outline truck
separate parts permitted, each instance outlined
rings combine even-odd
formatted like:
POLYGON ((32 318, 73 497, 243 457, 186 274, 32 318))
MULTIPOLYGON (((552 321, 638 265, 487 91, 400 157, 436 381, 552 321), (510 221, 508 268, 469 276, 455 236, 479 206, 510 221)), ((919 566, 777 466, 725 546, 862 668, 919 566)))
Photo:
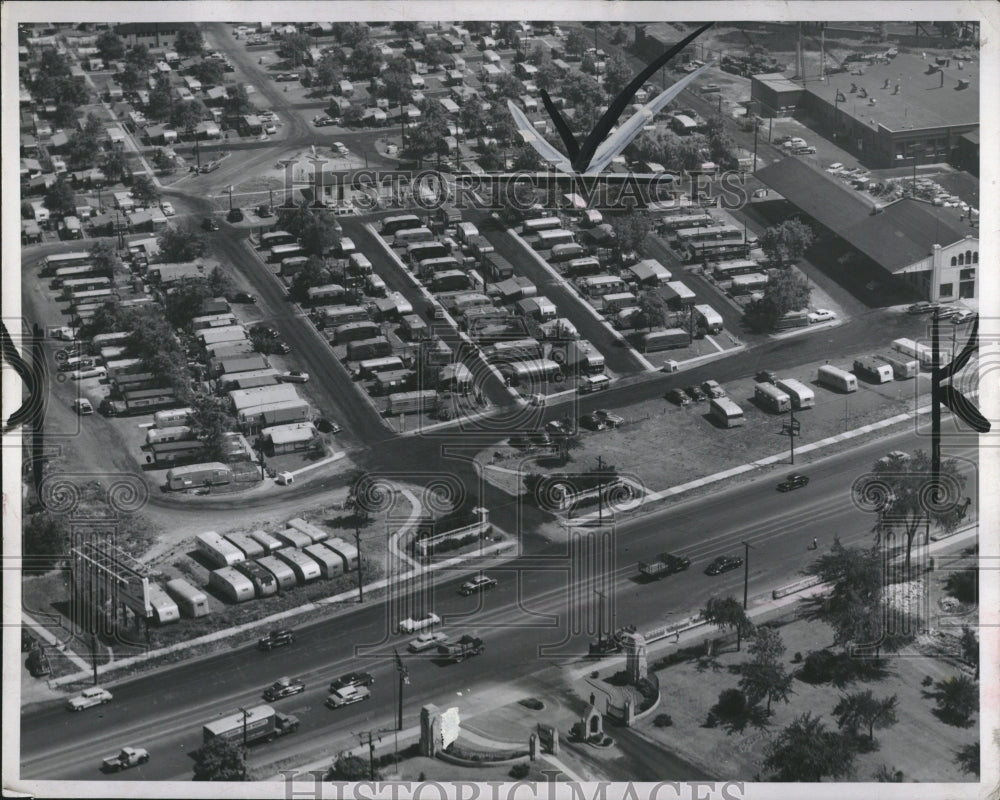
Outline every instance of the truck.
POLYGON ((296 716, 279 712, 269 705, 260 705, 208 723, 203 728, 203 740, 206 745, 217 738, 237 744, 245 742, 249 744, 263 740, 269 742, 277 738, 294 732, 298 729, 300 722, 296 716))
POLYGON ((649 562, 640 561, 637 566, 640 574, 648 578, 658 579, 687 569, 691 563, 689 558, 667 553, 661 553, 649 562))
POLYGON ((149 752, 143 748, 123 747, 119 753, 113 756, 103 759, 101 768, 103 772, 108 773, 116 772, 149 762, 149 752))
POLYGON ((482 639, 477 637, 466 634, 458 639, 446 642, 438 645, 438 651, 439 655, 450 661, 457 662, 463 661, 467 658, 479 655, 485 651, 485 645, 482 639))

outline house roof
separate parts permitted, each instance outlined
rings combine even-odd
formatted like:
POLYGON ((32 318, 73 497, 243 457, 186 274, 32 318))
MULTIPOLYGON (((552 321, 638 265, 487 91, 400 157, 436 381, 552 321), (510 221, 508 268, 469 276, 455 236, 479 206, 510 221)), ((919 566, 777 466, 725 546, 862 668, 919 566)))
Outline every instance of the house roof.
POLYGON ((960 224, 950 209, 939 208, 918 200, 907 198, 888 205, 879 214, 873 214, 874 203, 856 190, 795 158, 787 157, 757 172, 759 179, 805 213, 887 270, 894 273, 930 255, 934 244, 948 245, 974 234, 971 229, 960 224))

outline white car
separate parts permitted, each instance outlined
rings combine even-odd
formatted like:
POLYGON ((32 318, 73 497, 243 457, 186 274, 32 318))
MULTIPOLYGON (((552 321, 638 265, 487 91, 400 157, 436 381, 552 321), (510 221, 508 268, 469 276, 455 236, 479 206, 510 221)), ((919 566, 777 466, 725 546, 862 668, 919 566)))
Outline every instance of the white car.
POLYGON ((447 640, 447 635, 439 631, 422 634, 408 643, 407 649, 411 652, 416 653, 437 647, 437 645, 447 640))
POLYGON ((170 202, 165 201, 161 203, 161 210, 165 216, 174 216, 176 212, 174 208, 170 202))
POLYGON ((409 618, 402 620, 399 624, 399 628, 401 632, 409 634, 429 628, 441 624, 441 619, 435 614, 431 612, 416 618, 409 618))
POLYGON ((349 152, 348 148, 341 142, 334 142, 331 147, 332 150, 341 155, 347 155, 349 152))
POLYGON ((369 689, 363 686, 346 686, 329 694, 325 704, 331 708, 337 708, 370 699, 371 695, 369 689))
POLYGON ((796 148, 808 146, 805 140, 799 137, 794 137, 787 141, 782 145, 784 149, 791 150, 796 148))
POLYGON ((78 329, 64 326, 60 326, 50 329, 50 336, 55 339, 65 341, 72 341, 76 339, 78 329))
POLYGON ((69 710, 77 712, 84 710, 93 706, 101 705, 110 702, 113 698, 112 694, 105 689, 98 687, 92 687, 83 691, 78 695, 67 700, 66 706, 69 710))
POLYGON ((809 323, 815 323, 828 321, 836 319, 836 315, 833 311, 825 309, 818 309, 808 314, 809 323))
POLYGON ((281 382, 301 383, 305 383, 309 381, 309 374, 301 371, 290 371, 281 373, 278 377, 281 382))
POLYGON ((844 168, 844 165, 840 162, 834 162, 829 165, 826 169, 827 172, 833 174, 841 172, 844 168))

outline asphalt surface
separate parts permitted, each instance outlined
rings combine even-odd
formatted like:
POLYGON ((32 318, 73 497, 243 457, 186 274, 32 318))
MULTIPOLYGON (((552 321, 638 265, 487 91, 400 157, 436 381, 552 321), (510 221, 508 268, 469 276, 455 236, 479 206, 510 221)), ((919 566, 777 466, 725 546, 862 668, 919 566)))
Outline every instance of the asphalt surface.
MULTIPOLYGON (((511 701, 530 689, 531 675, 547 666, 582 665, 587 643, 600 632, 635 623, 641 631, 679 619, 701 607, 711 595, 740 595, 743 583, 743 569, 711 578, 702 572, 709 561, 719 555, 743 555, 742 541, 750 542, 749 594, 764 597, 772 588, 797 579, 816 555, 808 546, 814 536, 825 550, 838 536, 845 545, 870 543, 873 519, 850 503, 851 482, 889 449, 911 450, 924 444, 911 434, 861 446, 809 466, 810 485, 787 495, 774 491, 775 478, 725 490, 627 522, 609 533, 584 531, 569 550, 560 544, 535 547, 499 567, 484 565, 500 586, 482 596, 462 597, 455 592, 463 577, 447 571, 340 616, 298 629, 296 645, 264 654, 250 645, 167 669, 113 686, 113 702, 73 715, 60 702, 40 705, 21 716, 22 778, 99 780, 99 761, 127 744, 146 747, 153 754, 149 765, 116 776, 121 779, 184 779, 190 776, 190 753, 200 745, 201 725, 261 701, 262 690, 283 674, 304 679, 306 692, 272 704, 280 710, 299 716, 303 727, 293 737, 250 749, 251 766, 290 756, 321 737, 353 744, 355 731, 391 727, 395 710, 393 649, 399 649, 410 672, 410 685, 404 689, 404 728, 417 724, 421 704, 463 702, 474 713, 478 700, 499 686, 509 687, 511 701), (485 654, 455 665, 404 653, 409 636, 393 632, 398 619, 434 609, 449 636, 473 631, 488 643, 485 654), (323 706, 329 680, 350 670, 368 670, 375 678, 370 701, 334 711, 323 706), (639 582, 635 564, 667 549, 692 559, 690 570, 653 583, 639 582), (587 554, 590 547, 613 554, 599 570, 587 554), (602 604, 595 592, 600 588, 610 600, 602 604)), ((966 447, 949 454, 975 460, 976 450, 966 447)), ((671 778, 650 768, 648 779, 671 778)), ((974 477, 969 488, 975 502, 974 477)))

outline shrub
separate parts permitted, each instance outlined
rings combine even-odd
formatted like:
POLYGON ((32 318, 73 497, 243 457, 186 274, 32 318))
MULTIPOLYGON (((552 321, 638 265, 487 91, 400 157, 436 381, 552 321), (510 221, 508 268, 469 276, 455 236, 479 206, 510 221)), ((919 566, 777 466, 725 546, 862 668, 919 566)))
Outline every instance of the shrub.
POLYGON ((571 726, 570 733, 571 738, 578 741, 582 741, 585 737, 585 724, 581 721, 577 721, 571 726))
POLYGON ((949 593, 963 603, 968 604, 976 604, 978 594, 978 571, 973 569, 966 569, 950 573, 945 584, 949 593))
POLYGON ((797 651, 793 655, 792 663, 801 663, 803 659, 801 652, 797 651))
POLYGON ((672 726, 672 717, 668 714, 659 714, 655 717, 654 721, 654 725, 659 728, 668 727, 672 726))
POLYGON ((714 712, 710 711, 707 716, 706 721, 704 727, 709 728, 715 728, 718 724, 718 720, 716 715, 714 712))
POLYGON ((722 718, 733 718, 738 717, 746 712, 747 706, 746 698, 743 692, 738 689, 731 688, 722 691, 716 704, 712 709, 716 716, 722 718))
POLYGON ((932 685, 934 681, 931 676, 927 675, 922 679, 921 684, 924 688, 932 685))
POLYGON ((536 698, 525 698, 517 702, 521 705, 532 710, 542 710, 544 707, 544 703, 536 698))
POLYGON ((527 763, 520 763, 512 766, 509 772, 510 777, 516 780, 524 780, 530 772, 530 765, 527 763))
POLYGON ((596 679, 600 676, 598 675, 600 674, 598 670, 595 670, 590 673, 590 678, 592 679, 596 679))

